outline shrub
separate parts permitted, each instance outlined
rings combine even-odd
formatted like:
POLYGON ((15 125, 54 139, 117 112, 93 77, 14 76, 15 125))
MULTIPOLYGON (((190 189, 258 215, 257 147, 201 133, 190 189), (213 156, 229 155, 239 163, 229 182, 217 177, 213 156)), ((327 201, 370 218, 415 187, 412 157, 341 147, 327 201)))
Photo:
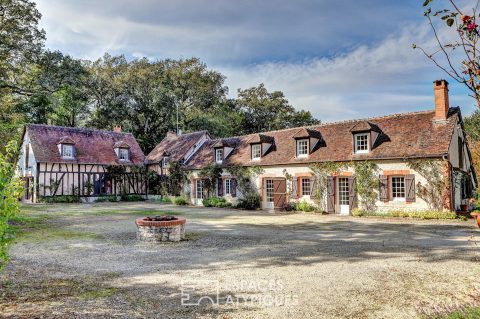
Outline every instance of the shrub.
POLYGON ((203 199, 203 206, 208 207, 215 207, 224 208, 233 206, 230 204, 232 203, 227 202, 225 198, 213 196, 209 198, 203 199))
POLYGON ((364 210, 363 210, 356 208, 355 207, 352 211, 352 215, 356 217, 361 217, 367 214, 366 213, 364 210))
POLYGON ((39 198, 38 202, 51 203, 80 203, 81 201, 79 196, 73 195, 62 195, 58 196, 54 196, 44 197, 39 198))
POLYGON ((288 211, 293 211, 295 208, 295 203, 286 203, 283 208, 284 210, 290 212, 288 211))
POLYGON ((456 218, 456 214, 455 212, 445 211, 423 210, 425 211, 392 211, 390 212, 390 216, 395 217, 401 217, 406 218, 404 217, 423 219, 454 219, 456 218))
POLYGON ((123 194, 120 196, 120 200, 123 201, 129 202, 138 201, 144 201, 145 199, 142 195, 134 194, 127 195, 123 194))
POLYGON ((302 200, 302 201, 296 204, 295 205, 295 209, 296 211, 311 212, 316 210, 316 207, 305 200, 302 200))
POLYGON ((96 199, 95 202, 117 202, 118 200, 117 196, 113 195, 104 195, 106 196, 101 196, 96 199))
POLYGON ((260 197, 258 194, 253 194, 253 193, 247 195, 239 200, 239 202, 236 207, 239 208, 249 210, 256 210, 260 208, 261 204, 260 197))
POLYGON ((157 200, 161 202, 164 203, 172 203, 172 199, 169 197, 163 197, 157 200))
POLYGON ((173 203, 176 205, 186 205, 188 204, 187 199, 183 196, 178 196, 173 199, 173 203))

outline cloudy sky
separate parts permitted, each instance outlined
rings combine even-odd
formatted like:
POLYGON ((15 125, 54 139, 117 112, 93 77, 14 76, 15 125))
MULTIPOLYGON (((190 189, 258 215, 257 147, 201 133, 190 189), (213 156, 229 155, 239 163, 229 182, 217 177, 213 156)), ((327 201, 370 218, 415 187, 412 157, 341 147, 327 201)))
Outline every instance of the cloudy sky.
MULTIPOLYGON (((225 74, 230 96, 235 97, 238 88, 247 88, 263 82, 269 90, 281 90, 296 108, 309 110, 323 122, 433 108, 433 80, 446 77, 417 51, 411 48, 412 43, 423 44, 428 47, 432 45, 431 33, 425 20, 420 0, 393 1, 389 0, 268 0, 264 1, 234 0, 36 0, 37 6, 43 15, 41 26, 47 31, 47 47, 60 50, 78 58, 97 59, 105 53, 124 54, 131 59, 145 56, 151 59, 198 57, 210 67, 225 74)), ((464 115, 474 111, 474 104, 460 84, 450 81, 451 105, 461 105, 464 115)))

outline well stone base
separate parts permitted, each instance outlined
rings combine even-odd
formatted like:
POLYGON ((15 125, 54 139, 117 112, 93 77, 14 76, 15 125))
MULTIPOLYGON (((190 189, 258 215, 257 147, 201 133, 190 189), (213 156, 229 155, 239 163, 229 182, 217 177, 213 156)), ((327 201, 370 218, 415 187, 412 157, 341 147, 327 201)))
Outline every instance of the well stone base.
POLYGON ((142 219, 136 219, 137 229, 137 239, 141 241, 152 242, 161 242, 165 241, 176 242, 185 239, 185 228, 186 220, 183 218, 178 218, 177 220, 167 221, 146 221, 142 219))

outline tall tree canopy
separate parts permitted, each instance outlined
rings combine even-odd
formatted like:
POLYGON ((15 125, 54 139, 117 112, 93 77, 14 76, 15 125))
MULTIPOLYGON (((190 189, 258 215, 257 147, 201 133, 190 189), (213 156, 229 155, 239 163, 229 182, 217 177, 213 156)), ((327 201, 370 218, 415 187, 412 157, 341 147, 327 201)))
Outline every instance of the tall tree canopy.
POLYGON ((244 133, 252 133, 300 126, 316 124, 320 122, 311 116, 310 112, 304 111, 297 112, 289 103, 281 91, 268 92, 263 83, 258 86, 243 90, 239 89, 238 92, 237 106, 243 117, 244 121, 243 125, 244 133))

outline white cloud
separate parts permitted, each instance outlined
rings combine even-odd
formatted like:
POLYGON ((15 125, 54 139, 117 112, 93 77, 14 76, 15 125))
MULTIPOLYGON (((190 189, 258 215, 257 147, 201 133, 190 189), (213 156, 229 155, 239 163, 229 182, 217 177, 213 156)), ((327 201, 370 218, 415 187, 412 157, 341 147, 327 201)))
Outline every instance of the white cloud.
MULTIPOLYGON (((248 88, 263 82, 269 90, 282 90, 293 105, 310 111, 317 117, 325 121, 372 116, 433 108, 433 80, 446 77, 417 50, 412 50, 412 43, 422 43, 428 47, 433 45, 428 29, 407 27, 398 35, 389 37, 376 45, 359 47, 347 53, 329 58, 318 58, 298 63, 267 63, 243 67, 219 67, 220 72, 226 74, 231 96, 236 96, 236 88, 248 88)), ((472 109, 472 101, 459 86, 451 82, 451 105, 465 105, 464 109, 468 114, 472 109)))

